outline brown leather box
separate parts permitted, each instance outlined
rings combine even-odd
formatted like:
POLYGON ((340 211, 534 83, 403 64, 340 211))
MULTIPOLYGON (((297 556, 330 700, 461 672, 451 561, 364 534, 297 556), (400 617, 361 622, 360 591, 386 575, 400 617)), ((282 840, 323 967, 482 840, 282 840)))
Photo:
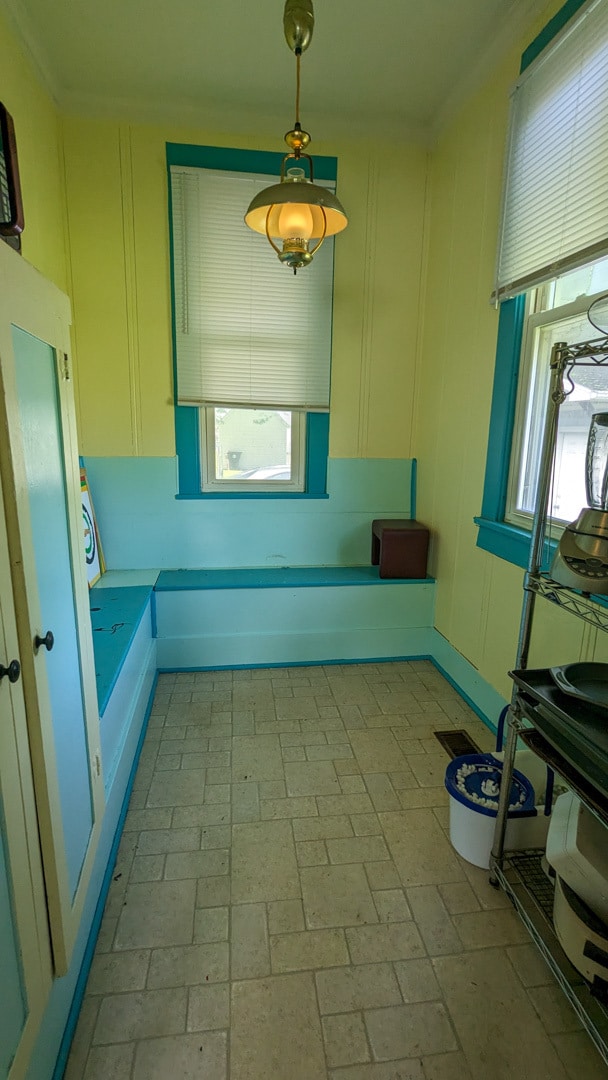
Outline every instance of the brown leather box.
POLYGON ((394 519, 375 519, 372 523, 372 546, 371 559, 372 565, 379 565, 379 577, 386 578, 424 579, 427 575, 427 561, 429 538, 429 528, 414 520, 394 519))

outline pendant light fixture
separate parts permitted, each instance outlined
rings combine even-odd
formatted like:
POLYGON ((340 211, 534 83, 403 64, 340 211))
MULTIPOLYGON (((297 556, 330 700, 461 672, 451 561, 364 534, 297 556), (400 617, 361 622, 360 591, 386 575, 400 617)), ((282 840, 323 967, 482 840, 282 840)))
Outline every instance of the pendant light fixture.
POLYGON ((253 230, 266 236, 281 262, 294 270, 294 274, 301 268, 309 265, 324 239, 343 230, 348 223, 345 212, 336 196, 326 188, 314 184, 312 159, 305 151, 312 137, 301 128, 299 116, 301 56, 311 42, 314 25, 313 0, 286 0, 283 21, 286 41, 296 57, 296 95, 294 128, 285 134, 285 141, 289 149, 282 162, 280 182, 261 191, 252 201, 245 215, 245 223, 253 230), (303 159, 308 163, 309 175, 299 166, 286 168, 287 162, 294 159, 297 164, 303 159))

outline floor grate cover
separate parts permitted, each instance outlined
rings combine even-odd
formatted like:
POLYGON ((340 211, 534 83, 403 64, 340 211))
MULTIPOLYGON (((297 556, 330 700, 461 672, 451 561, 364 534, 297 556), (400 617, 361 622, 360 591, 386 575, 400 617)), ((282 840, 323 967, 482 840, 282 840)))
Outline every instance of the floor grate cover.
POLYGON ((545 915, 548 921, 552 924, 553 918, 554 883, 547 875, 542 868, 542 858, 544 851, 531 851, 518 853, 509 853, 508 860, 510 865, 517 871, 529 892, 545 915))
POLYGON ((447 731, 437 731, 433 733, 443 747, 452 758, 470 754, 478 754, 482 753, 480 748, 464 729, 460 730, 451 730, 447 731))

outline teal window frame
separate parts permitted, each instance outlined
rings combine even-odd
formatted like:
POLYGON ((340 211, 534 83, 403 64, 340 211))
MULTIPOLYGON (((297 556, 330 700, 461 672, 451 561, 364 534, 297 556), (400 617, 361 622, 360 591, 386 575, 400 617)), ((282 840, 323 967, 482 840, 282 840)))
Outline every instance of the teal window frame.
MULTIPOLYGON (((327 499, 327 466, 329 450, 329 413, 306 413, 305 486, 303 492, 265 491, 206 492, 202 491, 200 407, 174 404, 176 452, 178 461, 178 488, 177 499, 299 499, 327 499)), ((279 175, 283 158, 281 153, 172 143, 167 143, 166 148, 169 200, 169 220, 173 371, 173 386, 177 386, 174 271, 170 168, 174 165, 240 172, 279 175)), ((315 175, 320 180, 337 181, 337 157, 314 157, 315 175)))
MULTIPOLYGON (((473 520, 478 527, 477 546, 482 549, 522 568, 528 568, 531 531, 513 525, 505 521, 507 490, 512 448, 526 304, 526 294, 501 302, 498 328, 496 358, 481 515, 473 520)), ((584 4, 587 0, 568 0, 531 43, 522 54, 520 73, 528 67, 584 4)))

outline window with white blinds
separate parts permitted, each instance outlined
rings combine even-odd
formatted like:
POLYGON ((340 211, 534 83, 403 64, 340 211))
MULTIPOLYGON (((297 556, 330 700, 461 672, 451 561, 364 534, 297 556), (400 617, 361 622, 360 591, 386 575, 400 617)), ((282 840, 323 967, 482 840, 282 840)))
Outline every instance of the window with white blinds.
POLYGON ((608 0, 595 0, 584 7, 523 74, 513 91, 504 189, 495 299, 504 300, 608 253, 608 29, 608 0))
POLYGON ((277 179, 254 174, 222 172, 207 169, 170 166, 173 237, 173 271, 177 364, 177 404, 185 405, 249 407, 262 406, 289 410, 328 411, 329 402, 333 269, 333 240, 327 239, 314 257, 313 264, 295 275, 279 263, 266 238, 250 231, 242 220, 253 195, 277 179))

